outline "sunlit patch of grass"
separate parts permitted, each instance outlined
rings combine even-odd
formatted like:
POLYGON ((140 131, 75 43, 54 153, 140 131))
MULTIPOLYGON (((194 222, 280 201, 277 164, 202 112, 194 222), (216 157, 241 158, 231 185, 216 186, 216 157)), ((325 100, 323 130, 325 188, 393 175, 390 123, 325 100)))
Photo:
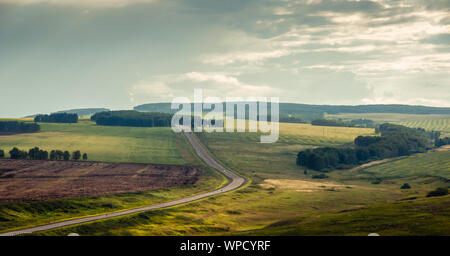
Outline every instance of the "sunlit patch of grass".
POLYGON ((84 121, 74 124, 64 124, 40 123, 41 127, 41 132, 35 133, 13 135, 0 137, 0 149, 4 149, 7 153, 12 147, 16 147, 27 150, 35 146, 48 150, 56 149, 72 151, 79 150, 88 154, 89 160, 95 161, 118 162, 154 163, 169 164, 188 164, 181 156, 174 132, 168 127, 160 128, 120 127, 98 126, 94 123, 89 121, 84 121))

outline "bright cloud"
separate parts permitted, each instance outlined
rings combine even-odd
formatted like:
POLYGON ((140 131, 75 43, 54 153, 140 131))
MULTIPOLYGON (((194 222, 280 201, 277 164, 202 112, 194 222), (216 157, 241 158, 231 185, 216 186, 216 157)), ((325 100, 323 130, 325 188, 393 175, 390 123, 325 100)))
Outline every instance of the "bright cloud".
POLYGON ((191 96, 196 88, 201 88, 206 96, 217 97, 247 97, 272 96, 280 94, 280 90, 266 85, 255 85, 242 82, 235 76, 229 74, 223 73, 191 72, 175 75, 155 76, 148 80, 142 80, 131 87, 129 91, 130 101, 134 103, 140 102, 144 103, 150 100, 157 101, 171 101, 173 98, 181 96, 187 97, 191 96))

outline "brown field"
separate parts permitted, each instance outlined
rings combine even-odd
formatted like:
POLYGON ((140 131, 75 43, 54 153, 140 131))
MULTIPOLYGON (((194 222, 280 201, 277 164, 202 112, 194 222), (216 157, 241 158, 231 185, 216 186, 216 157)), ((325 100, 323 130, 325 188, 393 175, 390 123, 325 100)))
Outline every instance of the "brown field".
POLYGON ((4 202, 57 199, 73 197, 92 196, 119 193, 151 190, 196 183, 203 169, 197 167, 170 165, 156 165, 132 163, 77 162, 73 161, 48 161, 0 159, 0 201, 4 202))

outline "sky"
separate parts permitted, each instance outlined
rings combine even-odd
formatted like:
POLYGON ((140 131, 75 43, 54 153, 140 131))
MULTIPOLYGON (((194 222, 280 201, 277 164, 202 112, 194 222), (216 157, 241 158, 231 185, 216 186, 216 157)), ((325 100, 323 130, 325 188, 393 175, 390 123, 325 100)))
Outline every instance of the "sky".
POLYGON ((227 97, 279 97, 280 102, 315 104, 405 104, 450 107, 450 0, 406 1, 391 0, 355 1, 331 0, 219 0, 0 0, 0 117, 15 117, 75 108, 102 107, 113 109, 129 109, 139 104, 170 101, 177 96, 193 97, 194 88, 203 88, 204 96, 227 97))

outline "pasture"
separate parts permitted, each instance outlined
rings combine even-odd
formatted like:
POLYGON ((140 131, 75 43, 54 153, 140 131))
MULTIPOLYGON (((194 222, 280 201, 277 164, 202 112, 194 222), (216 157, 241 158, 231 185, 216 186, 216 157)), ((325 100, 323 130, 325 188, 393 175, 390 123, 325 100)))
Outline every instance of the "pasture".
POLYGON ((299 177, 304 178, 303 170, 295 164, 297 153, 303 149, 321 146, 335 146, 353 142, 354 138, 360 135, 369 135, 374 134, 374 129, 363 128, 331 127, 314 126, 307 124, 280 123, 280 135, 279 139, 276 143, 260 144, 260 133, 205 133, 197 134, 200 139, 210 150, 213 155, 227 166, 252 178, 254 182, 260 182, 264 179, 273 179, 299 177))
MULTIPOLYGON (((132 163, 144 163, 201 166, 205 167, 195 154, 184 136, 172 132, 171 128, 145 128, 97 126, 92 121, 81 121, 75 124, 63 124, 41 123, 41 132, 37 133, 11 135, 7 136, 0 136, 0 149, 8 151, 15 146, 25 150, 35 146, 48 150, 56 149, 72 151, 79 150, 87 153, 90 161, 132 163)), ((94 196, 83 194, 79 197, 55 200, 28 202, 0 203, 0 230, 4 231, 47 223, 51 221, 64 220, 76 217, 91 215, 128 209, 164 202, 212 190, 224 184, 224 177, 211 169, 205 168, 204 172, 196 183, 168 189, 146 190, 138 192, 134 192, 94 196)))
MULTIPOLYGON (((260 184, 253 184, 241 190, 192 203, 167 209, 137 214, 125 217, 48 231, 41 235, 63 235, 74 232, 84 235, 361 235, 365 236, 369 233, 376 232, 382 235, 421 235, 425 234, 442 235, 449 235, 449 227, 445 220, 449 218, 450 196, 435 198, 426 198, 426 193, 437 186, 446 185, 440 178, 420 176, 427 171, 419 173, 414 170, 417 161, 413 155, 411 160, 407 158, 382 164, 367 169, 397 165, 403 161, 402 174, 386 177, 387 183, 373 184, 359 173, 338 173, 326 180, 312 180, 306 176, 301 179, 266 179, 260 184), (402 190, 399 186, 406 181, 410 182, 412 189, 402 190)), ((445 159, 431 152, 430 163, 445 164, 445 159)), ((443 170, 447 176, 448 170, 443 170)))
MULTIPOLYGON (((365 235, 369 233, 419 235, 423 232, 430 234, 449 234, 447 227, 438 223, 448 217, 448 197, 438 198, 425 198, 426 193, 437 186, 446 185, 442 178, 447 176, 449 171, 438 167, 447 165, 448 152, 432 152, 421 155, 416 155, 353 172, 343 170, 329 173, 330 178, 323 180, 312 179, 311 175, 318 173, 310 170, 305 173, 303 168, 296 166, 295 159, 297 152, 305 148, 331 145, 333 146, 351 143, 356 136, 375 134, 373 129, 337 127, 325 127, 302 124, 286 124, 280 123, 280 141, 272 144, 259 144, 260 134, 246 133, 202 133, 197 135, 215 157, 226 166, 250 178, 251 184, 237 191, 187 204, 159 210, 48 231, 38 234, 45 235, 65 235, 74 232, 84 235, 248 235, 288 234, 328 235, 365 235), (412 184, 412 189, 403 190, 399 187, 405 182, 412 184), (372 184, 373 179, 382 179, 381 184, 372 184), (423 176, 430 168, 433 177, 423 176), (336 228, 330 229, 326 227, 337 222, 336 228)), ((218 186, 218 176, 204 180, 201 186, 140 193, 127 193, 122 199, 121 195, 106 196, 82 202, 77 208, 78 214, 90 212, 89 207, 104 209, 110 204, 102 202, 114 202, 115 209, 124 208, 148 202, 156 202, 198 191, 202 188, 218 186), (136 202, 126 204, 127 200, 136 202)), ((187 155, 194 159, 186 162, 196 161, 189 151, 188 147, 181 147, 180 155, 187 155)), ((65 214, 55 209, 52 213, 60 218, 65 214)), ((6 208, 0 217, 7 216, 12 208, 6 208)), ((48 220, 48 215, 40 215, 40 222, 48 220)), ((22 204, 19 209, 29 207, 22 204)), ((79 201, 71 200, 70 205, 79 201)), ((183 141, 175 136, 175 141, 183 141)), ((216 172, 206 172, 213 176, 216 172)))
MULTIPOLYGON (((48 151, 55 149, 72 151, 79 150, 88 154, 88 159, 93 161, 114 162, 150 163, 163 164, 186 164, 189 162, 182 157, 181 149, 182 143, 174 134, 170 128, 149 128, 109 126, 97 126, 94 122, 88 121, 81 121, 82 122, 72 124, 40 123, 41 129, 39 133, 20 134, 8 136, 0 136, 0 148, 8 152, 12 147, 17 147, 23 150, 27 150, 35 146, 48 151)), ((186 155, 190 160, 194 157, 186 155)))
POLYGON ((295 165, 295 157, 299 150, 310 147, 351 143, 355 136, 375 133, 372 129, 333 127, 318 127, 301 124, 280 124, 280 140, 273 144, 259 144, 259 134, 243 133, 207 133, 197 134, 213 155, 228 167, 250 178, 251 184, 241 190, 192 203, 167 209, 137 214, 125 217, 44 232, 43 235, 63 235, 73 232, 86 235, 252 235, 286 234, 331 235, 366 235, 371 232, 379 232, 383 234, 391 234, 420 235, 422 231, 431 234, 448 234, 448 228, 441 226, 439 222, 448 217, 448 197, 440 198, 425 198, 426 193, 437 186, 441 186, 446 183, 440 178, 422 176, 430 167, 441 178, 449 173, 448 169, 438 170, 439 166, 446 165, 448 157, 448 152, 432 152, 382 164, 370 168, 398 168, 390 165, 401 164, 401 173, 386 177, 382 184, 372 184, 373 176, 365 176, 365 169, 360 172, 336 171, 329 174, 331 178, 323 180, 312 179, 311 175, 317 173, 310 170, 305 174, 303 169, 295 165), (406 191, 399 188, 405 182, 410 182, 413 188, 406 191), (326 227, 335 222, 342 223, 331 229, 326 227), (424 162, 421 169, 417 167, 419 162, 424 162), (421 229, 414 223, 420 223, 421 229), (365 216, 371 220, 369 224, 365 216), (420 216, 430 216, 424 219, 420 216))
POLYGON ((361 113, 355 114, 348 113, 344 114, 330 114, 326 115, 327 118, 332 119, 341 119, 344 121, 349 121, 355 119, 369 119, 374 121, 378 123, 388 122, 403 125, 412 128, 423 128, 430 131, 440 131, 446 133, 450 133, 450 115, 432 114, 427 115, 413 114, 382 113, 361 113))

